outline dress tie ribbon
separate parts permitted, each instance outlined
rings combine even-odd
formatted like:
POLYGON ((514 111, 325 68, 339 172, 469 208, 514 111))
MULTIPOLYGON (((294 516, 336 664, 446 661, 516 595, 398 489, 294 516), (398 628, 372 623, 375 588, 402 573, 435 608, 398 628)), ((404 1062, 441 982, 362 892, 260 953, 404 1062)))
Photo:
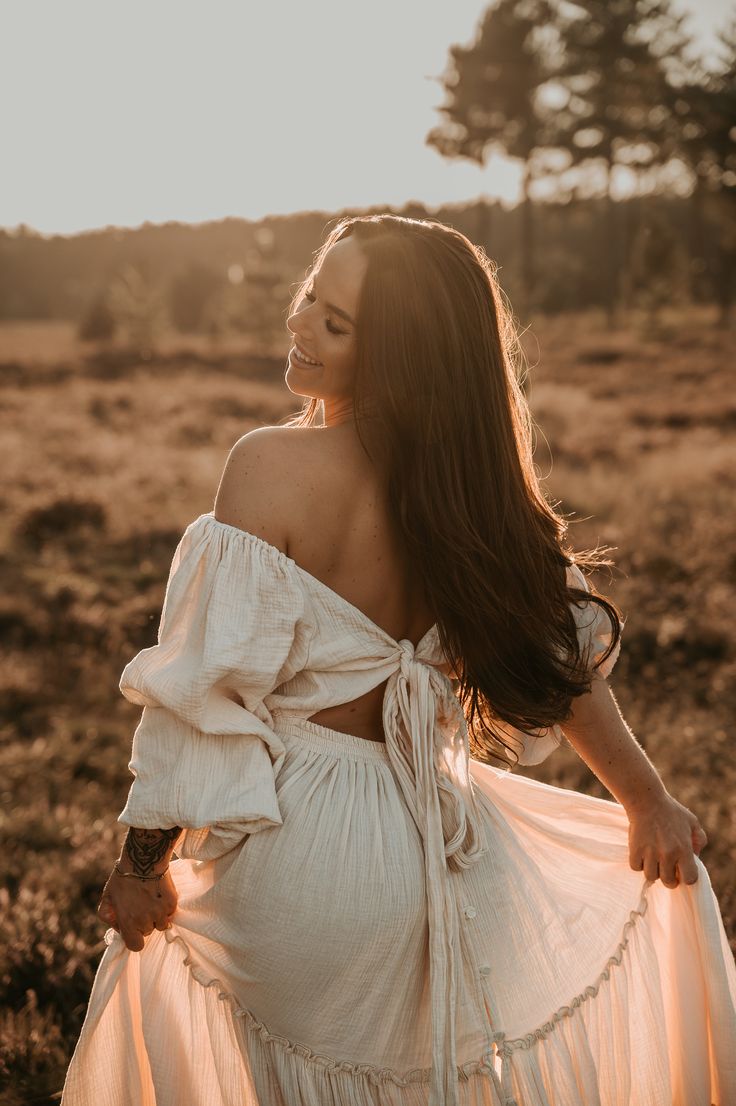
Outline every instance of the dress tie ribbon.
POLYGON ((398 666, 387 682, 383 705, 383 724, 389 758, 410 811, 424 843, 428 912, 433 1064, 429 1106, 457 1106, 457 1067, 455 1033, 459 944, 457 903, 447 869, 465 870, 487 853, 469 771, 469 744, 466 720, 449 678, 432 665, 418 658, 411 640, 399 640, 398 666))

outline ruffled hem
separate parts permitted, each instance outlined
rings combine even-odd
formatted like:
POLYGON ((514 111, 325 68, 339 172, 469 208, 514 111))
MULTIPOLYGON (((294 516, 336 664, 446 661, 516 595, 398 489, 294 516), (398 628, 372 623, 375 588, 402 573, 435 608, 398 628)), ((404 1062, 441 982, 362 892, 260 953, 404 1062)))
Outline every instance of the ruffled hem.
MULTIPOLYGON (((220 1002, 228 1004, 233 1018, 238 1019, 247 1036, 245 1043, 249 1065, 253 1068, 260 1056, 263 1075, 276 1076, 279 1088, 290 1085, 299 1088, 299 1106, 320 1106, 329 1100, 324 1079, 329 1079, 331 1090, 343 1092, 335 1095, 334 1101, 351 1106, 365 1102, 386 1104, 420 1101, 406 1098, 348 1098, 344 1096, 345 1084, 342 1076, 377 1087, 385 1088, 388 1083, 398 1088, 408 1088, 420 1084, 429 1086, 432 1068, 417 1068, 401 1073, 393 1069, 341 1060, 322 1054, 271 1031, 253 1012, 242 1006, 234 992, 230 991, 220 978, 211 976, 195 959, 188 944, 173 925, 162 933, 168 945, 178 944, 184 952, 183 962, 194 980, 207 990, 213 990, 220 1002), (305 1096, 306 1085, 303 1077, 314 1068, 313 1097, 305 1096), (288 1065, 298 1060, 298 1070, 288 1071, 288 1065), (263 1053, 263 1046, 268 1046, 268 1059, 263 1053)), ((461 1086, 480 1074, 487 1083, 490 1074, 487 1061, 481 1060, 468 1062, 457 1067, 458 1082, 461 1086)), ((109 929, 104 936, 107 944, 119 937, 114 929, 109 929)), ((489 1106, 507 1106, 506 1101, 495 1098, 488 1100, 489 1106)), ((265 1106, 279 1100, 268 1097, 263 1100, 265 1106)), ((287 1098, 283 1100, 290 1105, 297 1099, 287 1098)), ((277 1088, 270 1087, 271 1095, 277 1088)))
POLYGON ((621 939, 615 951, 608 959, 603 969, 593 984, 589 985, 568 1003, 558 1008, 547 1021, 531 1032, 520 1037, 509 1039, 504 1032, 496 1032, 493 1037, 493 1047, 501 1061, 501 1083, 504 1106, 521 1106, 514 1094, 523 1093, 523 1103, 531 1101, 528 1097, 532 1087, 523 1088, 519 1085, 531 1076, 537 1084, 538 1072, 531 1072, 528 1061, 520 1068, 516 1069, 514 1053, 527 1052, 557 1030, 565 1018, 570 1018, 589 1000, 598 996, 602 983, 610 981, 612 968, 621 966, 624 954, 629 944, 630 932, 640 918, 646 914, 648 906, 647 892, 651 884, 646 880, 637 907, 629 912, 629 916, 623 927, 621 939), (511 1084, 516 1083, 516 1091, 511 1084))
MULTIPOLYGON (((175 925, 149 935, 141 954, 131 954, 115 929, 105 932, 106 950, 98 969, 85 1023, 65 1083, 61 1106, 181 1106, 182 1094, 210 1106, 428 1106, 431 1068, 399 1071, 327 1056, 274 1032, 240 1001, 213 966, 208 970, 206 953, 197 951, 194 931, 188 941, 175 925)), ((621 924, 620 939, 595 980, 528 1034, 505 1034, 489 1024, 484 1047, 479 1043, 479 1058, 457 1067, 457 1099, 460 1106, 638 1106, 728 1106, 733 1086, 731 1057, 726 1055, 730 1024, 726 1000, 690 1007, 677 1003, 682 1022, 669 1034, 661 1003, 668 983, 666 971, 660 980, 655 947, 663 916, 676 902, 645 880, 636 906, 621 924), (697 1034, 715 1015, 716 1023, 710 1055, 697 1034), (668 1045, 683 1064, 673 1077, 668 1059, 668 1045), (610 1036, 613 1024, 627 1028, 623 1036, 610 1036)), ((695 963, 699 942, 695 933, 687 939, 695 963)), ((700 899, 710 901, 705 869, 700 899)), ((708 921, 705 906, 696 916, 708 921)))
MULTIPOLYGON (((173 925, 162 933, 168 946, 177 945, 184 954, 181 962, 197 985, 229 1011, 233 1031, 247 1074, 248 1086, 241 1106, 323 1106, 326 1102, 349 1106, 426 1106, 432 1068, 417 1068, 403 1072, 333 1058, 273 1032, 251 1011, 241 1005, 237 997, 219 977, 213 976, 195 959, 190 946, 173 925)), ((554 1086, 573 1084, 590 1059, 586 1027, 580 1015, 572 1035, 561 1027, 597 995, 603 983, 611 980, 612 968, 621 967, 633 927, 646 912, 649 883, 645 882, 638 904, 624 924, 620 942, 593 983, 554 1012, 546 1022, 521 1037, 508 1038, 504 1032, 489 1030, 489 1043, 479 1059, 457 1066, 458 1102, 464 1106, 544 1106, 554 1099, 554 1086), (562 1034, 566 1039, 562 1044, 567 1061, 562 1071, 558 1046, 545 1055, 551 1037, 562 1034)), ((589 1098, 565 1099, 568 1106, 594 1106, 589 1098)), ((106 945, 123 941, 114 929, 105 933, 106 945)), ((222 1106, 234 1106, 235 1097, 223 1092, 222 1106)), ((205 1022, 212 1029, 210 1009, 205 1022)))

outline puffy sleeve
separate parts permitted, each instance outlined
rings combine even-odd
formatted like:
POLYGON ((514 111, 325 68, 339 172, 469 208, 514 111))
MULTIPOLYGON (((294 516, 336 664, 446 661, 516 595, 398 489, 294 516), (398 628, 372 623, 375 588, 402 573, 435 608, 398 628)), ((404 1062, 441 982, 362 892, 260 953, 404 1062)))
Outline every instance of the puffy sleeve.
POLYGON ((304 592, 287 556, 261 538, 219 521, 209 512, 188 525, 174 553, 169 574, 156 645, 142 650, 125 666, 118 686, 127 700, 144 708, 134 735, 129 768, 134 777, 119 823, 142 828, 184 828, 175 850, 182 858, 211 859, 231 849, 244 835, 282 824, 275 783, 286 753, 283 743, 273 729, 273 720, 263 698, 304 667, 309 637, 304 619, 304 592))
MULTIPOLYGON (((599 604, 582 600, 579 604, 574 602, 569 605, 576 623, 578 640, 586 657, 586 666, 590 671, 604 654, 611 642, 613 634, 610 618, 599 604)), ((577 565, 573 564, 566 569, 568 585, 591 591, 587 579, 577 565)), ((621 645, 620 635, 615 647, 607 658, 599 666, 595 671, 605 678, 610 674, 619 656, 621 645)), ((623 630, 623 621, 619 626, 623 630)))
MULTIPOLYGON (((598 603, 582 600, 571 602, 570 606, 575 622, 582 655, 585 659, 586 668, 590 670, 603 655, 611 642, 613 635, 610 619, 604 610, 598 603)), ((512 743, 519 753, 519 765, 534 765, 540 763, 564 742, 564 734, 560 725, 555 725, 533 735, 503 725, 503 734, 512 738, 512 743)), ((578 566, 573 564, 566 567, 567 585, 590 591, 588 581, 578 566)), ((606 677, 610 674, 620 653, 621 641, 621 636, 611 653, 596 670, 601 676, 606 677)))

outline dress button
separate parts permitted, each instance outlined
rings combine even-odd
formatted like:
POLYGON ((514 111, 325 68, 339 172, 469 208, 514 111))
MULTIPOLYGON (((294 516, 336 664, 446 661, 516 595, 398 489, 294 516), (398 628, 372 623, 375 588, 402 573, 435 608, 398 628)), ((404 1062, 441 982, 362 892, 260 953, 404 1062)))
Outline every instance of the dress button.
POLYGON ((489 965, 484 965, 479 968, 480 974, 486 976, 490 974, 491 969, 489 965))
POLYGON ((466 917, 470 918, 474 918, 477 912, 475 908, 471 906, 466 906, 464 909, 464 913, 466 917))

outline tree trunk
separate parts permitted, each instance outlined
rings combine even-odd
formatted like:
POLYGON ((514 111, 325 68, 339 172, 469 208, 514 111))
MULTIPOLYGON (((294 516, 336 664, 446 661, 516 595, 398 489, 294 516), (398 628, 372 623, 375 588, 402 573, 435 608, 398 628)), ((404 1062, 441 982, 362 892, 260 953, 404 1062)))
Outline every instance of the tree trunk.
POLYGON ((476 243, 482 247, 490 255, 492 255, 492 250, 491 243, 493 228, 493 217, 494 213, 492 204, 485 200, 479 200, 476 206, 475 217, 475 222, 476 228, 475 233, 476 243))
POLYGON ((704 254, 704 245, 706 238, 704 222, 703 199, 703 182, 700 175, 696 170, 695 180, 688 207, 689 212, 688 227, 688 252, 689 256, 688 275, 688 290, 691 302, 702 302, 702 274, 706 267, 706 262, 704 254))
POLYGON ((532 178, 532 171, 531 162, 528 158, 525 162, 522 186, 522 243, 521 247, 522 261, 521 285, 522 289, 522 301, 523 309, 526 314, 530 312, 533 301, 535 279, 534 262, 534 225, 532 203, 530 195, 530 186, 532 178))
POLYGON ((613 162, 610 153, 606 160, 606 190, 605 194, 606 226, 606 256, 604 260, 605 288, 605 306, 608 330, 612 330, 616 327, 617 290, 619 271, 619 254, 616 230, 616 212, 611 190, 613 162))
POLYGON ((718 327, 724 329, 729 329, 731 325, 731 320, 733 296, 733 275, 736 258, 733 253, 719 241, 717 249, 718 266, 717 299, 719 311, 718 318, 718 327))

